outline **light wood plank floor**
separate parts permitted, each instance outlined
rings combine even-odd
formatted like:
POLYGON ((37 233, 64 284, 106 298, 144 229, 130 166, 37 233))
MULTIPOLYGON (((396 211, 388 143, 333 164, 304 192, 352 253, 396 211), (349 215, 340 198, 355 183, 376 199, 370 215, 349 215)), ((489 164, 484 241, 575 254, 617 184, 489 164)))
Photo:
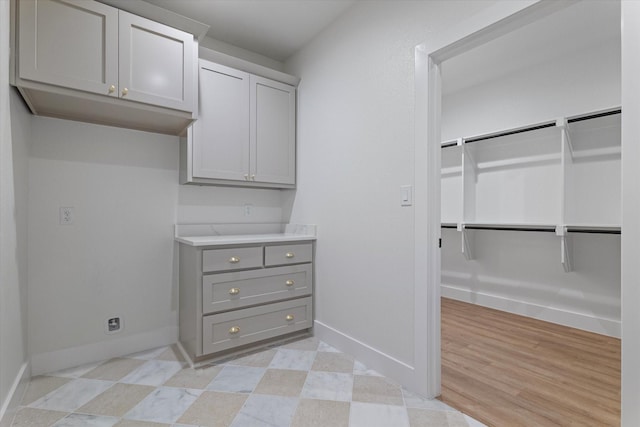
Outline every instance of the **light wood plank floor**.
POLYGON ((442 401, 490 426, 615 426, 620 425, 620 392, 621 348, 619 339, 604 336, 444 298, 442 302, 442 401))

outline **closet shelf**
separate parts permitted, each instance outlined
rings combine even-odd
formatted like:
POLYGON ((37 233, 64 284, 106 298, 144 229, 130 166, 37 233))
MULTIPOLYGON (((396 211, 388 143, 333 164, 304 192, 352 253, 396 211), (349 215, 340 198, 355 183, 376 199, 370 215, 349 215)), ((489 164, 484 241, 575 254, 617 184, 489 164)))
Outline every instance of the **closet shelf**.
MULTIPOLYGON (((490 223, 468 222, 463 222, 459 225, 464 227, 468 230, 490 230, 513 231, 522 231, 555 232, 557 227, 566 227, 567 233, 582 233, 605 234, 621 234, 621 226, 613 224, 566 224, 562 225, 552 224, 512 223, 490 223)), ((451 222, 442 222, 440 227, 450 229, 457 229, 459 224, 451 222)))

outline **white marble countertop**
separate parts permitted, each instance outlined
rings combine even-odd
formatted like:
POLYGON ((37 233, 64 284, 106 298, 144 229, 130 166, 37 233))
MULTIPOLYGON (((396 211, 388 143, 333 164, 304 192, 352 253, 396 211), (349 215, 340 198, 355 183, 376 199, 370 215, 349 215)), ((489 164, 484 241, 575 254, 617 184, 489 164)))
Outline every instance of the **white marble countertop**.
POLYGON ((175 237, 175 240, 181 243, 196 247, 205 246, 212 246, 238 244, 263 243, 268 243, 291 242, 316 240, 316 236, 308 234, 272 233, 271 233, 269 234, 226 235, 202 236, 175 237))

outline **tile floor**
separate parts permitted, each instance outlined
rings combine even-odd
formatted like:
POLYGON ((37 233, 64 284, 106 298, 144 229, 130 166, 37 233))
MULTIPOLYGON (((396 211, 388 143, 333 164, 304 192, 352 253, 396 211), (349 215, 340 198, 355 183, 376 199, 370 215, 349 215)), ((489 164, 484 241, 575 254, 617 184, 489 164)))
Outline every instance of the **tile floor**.
POLYGON ((307 338, 245 356, 195 369, 189 368, 174 345, 33 378, 29 384, 12 426, 101 427, 221 426, 244 427, 350 427, 483 426, 477 422, 437 400, 426 400, 410 393, 343 353, 314 338, 307 338))

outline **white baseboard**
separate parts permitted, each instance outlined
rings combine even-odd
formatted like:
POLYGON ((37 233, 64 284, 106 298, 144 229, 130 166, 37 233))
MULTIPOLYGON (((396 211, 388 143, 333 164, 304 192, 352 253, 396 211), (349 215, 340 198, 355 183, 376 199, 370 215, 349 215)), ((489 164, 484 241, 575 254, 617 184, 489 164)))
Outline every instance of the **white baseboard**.
POLYGON ((11 424, 16 411, 20 404, 30 377, 29 361, 22 364, 22 365, 15 378, 11 388, 4 402, 1 402, 0 411, 0 427, 9 427, 11 424))
POLYGON ((475 292, 449 285, 441 284, 441 296, 478 305, 529 317, 558 324, 604 335, 621 338, 621 322, 616 320, 601 318, 591 315, 564 310, 557 308, 544 306, 503 297, 475 292))
POLYGON ((82 365, 97 362, 115 357, 119 357, 146 350, 176 343, 178 339, 178 326, 170 326, 148 332, 123 337, 115 339, 110 335, 110 339, 96 343, 50 352, 31 355, 31 368, 33 376, 49 373, 82 365))
POLYGON ((359 361, 368 367, 397 382, 404 387, 410 390, 415 390, 415 371, 413 367, 362 342, 335 329, 315 319, 314 326, 314 336, 328 344, 347 354, 354 356, 359 361))

